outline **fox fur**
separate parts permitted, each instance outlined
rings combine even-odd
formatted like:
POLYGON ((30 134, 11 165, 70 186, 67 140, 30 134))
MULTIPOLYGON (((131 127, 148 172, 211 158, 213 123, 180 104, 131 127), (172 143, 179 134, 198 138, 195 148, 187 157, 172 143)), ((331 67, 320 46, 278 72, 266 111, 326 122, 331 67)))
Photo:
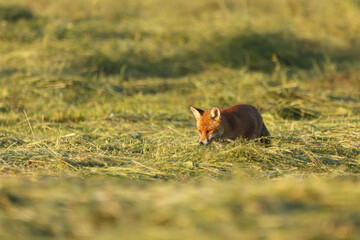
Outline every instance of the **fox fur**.
POLYGON ((206 145, 210 143, 214 140, 223 140, 227 139, 234 140, 240 138, 249 139, 247 140, 260 138, 261 143, 270 144, 270 140, 269 138, 270 134, 266 127, 260 114, 253 106, 246 104, 237 104, 220 110, 217 106, 207 110, 203 110, 191 106, 190 108, 196 118, 197 126, 200 137, 199 143, 206 145))

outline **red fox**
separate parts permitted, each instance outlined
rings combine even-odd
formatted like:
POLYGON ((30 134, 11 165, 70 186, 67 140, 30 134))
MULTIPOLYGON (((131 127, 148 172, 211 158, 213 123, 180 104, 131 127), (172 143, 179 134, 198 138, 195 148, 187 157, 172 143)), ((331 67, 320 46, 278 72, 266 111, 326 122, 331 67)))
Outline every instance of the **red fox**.
POLYGON ((260 114, 253 106, 246 104, 238 104, 221 110, 216 106, 208 110, 202 110, 191 106, 190 108, 194 115, 195 116, 200 137, 199 143, 202 144, 207 145, 213 140, 229 139, 234 140, 238 138, 251 139, 261 138, 260 141, 266 144, 270 144, 270 140, 267 138, 270 134, 266 127, 260 114))

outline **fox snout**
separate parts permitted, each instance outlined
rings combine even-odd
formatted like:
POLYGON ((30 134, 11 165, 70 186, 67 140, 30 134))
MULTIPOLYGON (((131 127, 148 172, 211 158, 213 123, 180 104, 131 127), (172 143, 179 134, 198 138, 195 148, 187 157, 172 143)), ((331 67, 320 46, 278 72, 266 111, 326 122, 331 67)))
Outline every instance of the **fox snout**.
POLYGON ((210 139, 205 138, 203 141, 202 138, 200 138, 199 143, 201 145, 206 145, 210 143, 211 141, 208 140, 210 139))

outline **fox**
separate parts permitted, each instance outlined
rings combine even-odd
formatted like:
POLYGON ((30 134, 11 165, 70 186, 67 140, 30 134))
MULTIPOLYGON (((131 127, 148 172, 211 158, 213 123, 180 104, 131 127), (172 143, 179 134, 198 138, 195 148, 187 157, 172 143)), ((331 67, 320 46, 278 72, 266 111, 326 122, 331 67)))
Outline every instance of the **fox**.
POLYGON ((214 140, 216 141, 221 140, 235 140, 239 138, 247 139, 248 140, 260 138, 260 142, 269 145, 271 142, 269 138, 270 134, 264 123, 261 115, 254 106, 247 104, 238 104, 222 109, 215 106, 208 110, 204 110, 191 106, 189 106, 196 119, 198 131, 200 136, 199 143, 202 145, 210 144, 214 140))

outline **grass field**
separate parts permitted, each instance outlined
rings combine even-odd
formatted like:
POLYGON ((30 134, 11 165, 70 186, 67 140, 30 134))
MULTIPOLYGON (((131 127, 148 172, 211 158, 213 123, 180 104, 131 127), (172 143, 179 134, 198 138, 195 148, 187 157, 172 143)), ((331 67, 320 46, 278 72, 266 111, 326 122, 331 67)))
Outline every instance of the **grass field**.
POLYGON ((360 2, 356 0, 197 0, 133 0, 91 0, 18 0, 0 1, 0 239, 275 239, 360 239, 360 2), (247 103, 258 107, 272 136, 272 146, 266 147, 240 140, 224 145, 199 146, 195 120, 190 110, 190 104, 205 109, 215 105, 223 108, 238 103, 247 103))

